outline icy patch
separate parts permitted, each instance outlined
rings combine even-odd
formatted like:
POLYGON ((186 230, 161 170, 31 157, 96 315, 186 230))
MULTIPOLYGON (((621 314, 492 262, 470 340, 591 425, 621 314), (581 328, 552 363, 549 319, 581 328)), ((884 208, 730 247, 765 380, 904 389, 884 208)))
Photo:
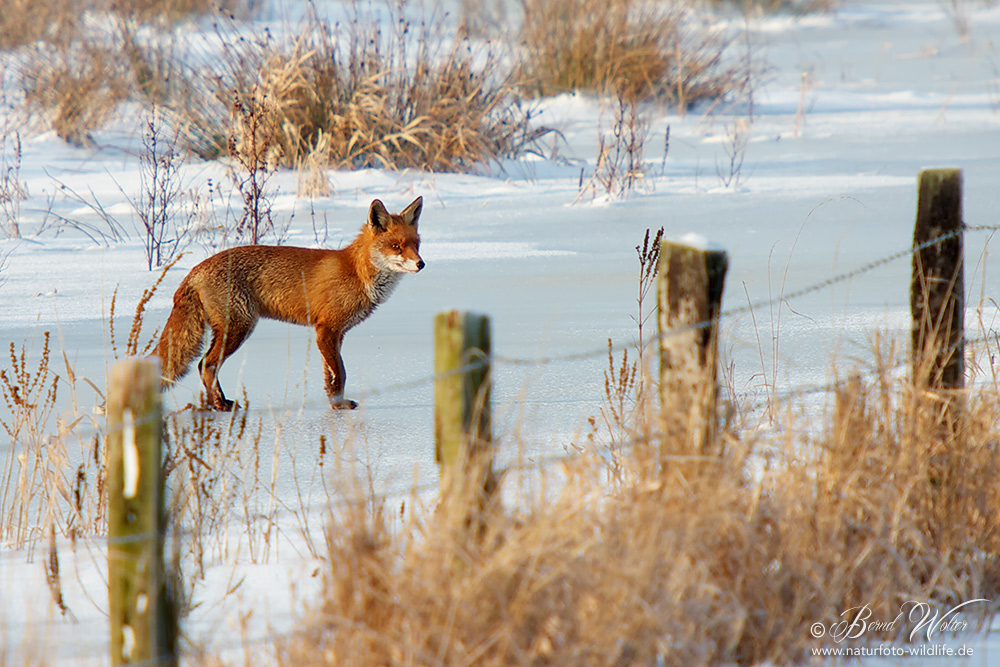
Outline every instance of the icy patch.
POLYGON ((573 251, 544 249, 537 248, 536 244, 523 242, 438 242, 422 251, 424 256, 428 261, 494 259, 511 259, 541 257, 565 256, 577 254, 573 251))

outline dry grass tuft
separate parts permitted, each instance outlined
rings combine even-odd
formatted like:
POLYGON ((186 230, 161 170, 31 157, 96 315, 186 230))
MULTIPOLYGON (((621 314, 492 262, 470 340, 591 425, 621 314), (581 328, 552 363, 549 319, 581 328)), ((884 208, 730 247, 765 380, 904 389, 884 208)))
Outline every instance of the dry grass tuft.
POLYGON ((113 357, 117 360, 124 357, 147 356, 153 349, 159 336, 159 329, 154 330, 140 349, 140 342, 142 335, 142 328, 146 305, 151 300, 170 269, 179 262, 184 254, 180 254, 163 267, 158 277, 152 285, 144 290, 136 306, 130 327, 124 350, 120 352, 116 343, 115 330, 115 319, 117 295, 117 285, 113 292, 110 304, 109 315, 109 333, 113 357))
POLYGON ((0 17, 0 51, 12 49, 39 41, 53 43, 68 43, 79 32, 82 14, 79 0, 52 0, 40 3, 32 0, 4 0, 0 17))
POLYGON ((55 513, 52 508, 66 495, 65 451, 60 442, 50 440, 45 433, 48 420, 54 410, 59 379, 50 368, 49 332, 44 332, 41 350, 36 361, 29 361, 27 350, 23 345, 18 355, 14 342, 10 343, 8 353, 9 367, 0 369, 0 393, 7 408, 7 416, 0 419, 0 425, 10 438, 11 445, 0 470, 0 540, 21 548, 39 536, 43 527, 50 527, 55 513))
POLYGON ((260 4, 258 0, 197 0, 111 0, 110 9, 121 16, 149 23, 174 23, 194 16, 220 13, 243 17, 252 14, 260 4))
POLYGON ((118 104, 128 98, 130 88, 120 56, 106 47, 94 44, 81 43, 62 49, 39 48, 33 51, 23 71, 21 84, 28 109, 40 112, 59 136, 68 142, 79 145, 89 145, 92 140, 91 133, 102 126, 112 115, 118 104))
MULTIPOLYGON (((559 473, 561 491, 538 500, 518 499, 516 509, 492 507, 481 516, 486 530, 478 540, 459 528, 469 506, 451 502, 447 490, 432 510, 411 497, 407 516, 395 523, 385 505, 358 503, 336 514, 327 534, 329 561, 322 598, 308 615, 305 638, 299 635, 275 646, 280 665, 475 664, 479 665, 792 664, 808 658, 809 650, 832 639, 815 639, 809 629, 818 622, 830 627, 850 608, 868 604, 874 619, 892 620, 908 599, 943 608, 1000 592, 1000 528, 992 518, 1000 507, 1000 452, 995 415, 1000 406, 1000 390, 992 385, 969 397, 960 427, 950 432, 935 426, 940 403, 890 377, 896 360, 883 356, 883 373, 872 380, 845 382, 836 403, 819 424, 807 424, 790 412, 781 430, 761 435, 723 435, 719 455, 692 458, 692 444, 666 440, 656 429, 644 436, 644 424, 659 424, 662 416, 646 401, 627 444, 565 460, 559 473)), ((912 627, 898 625, 892 632, 870 632, 861 642, 904 641, 912 627)))
POLYGON ((629 99, 656 99, 674 105, 682 111, 703 100, 717 99, 743 85, 739 65, 727 65, 722 59, 729 39, 723 34, 701 26, 691 11, 682 5, 645 4, 630 0, 521 0, 523 23, 520 38, 525 51, 523 68, 528 88, 537 94, 548 95, 575 90, 588 90, 602 95, 617 94, 629 99))
POLYGON ((646 141, 650 134, 650 118, 640 110, 641 103, 618 92, 611 103, 612 127, 609 133, 599 127, 596 161, 593 173, 585 183, 581 180, 581 188, 576 200, 580 201, 588 192, 592 198, 601 195, 611 198, 625 198, 635 189, 644 185, 647 168, 644 157, 646 141))
POLYGON ((330 167, 330 136, 320 131, 310 153, 300 158, 296 167, 299 177, 297 192, 298 196, 315 197, 328 197, 333 195, 333 187, 327 174, 330 167))
POLYGON ((815 12, 826 12, 833 11, 840 3, 836 0, 710 0, 709 5, 718 8, 725 9, 732 6, 747 16, 766 14, 782 14, 803 15, 815 12))
POLYGON ((546 131, 529 127, 530 114, 523 108, 514 85, 501 65, 499 52, 458 39, 438 52, 439 27, 427 22, 416 26, 401 18, 384 28, 377 19, 357 15, 349 25, 334 27, 312 15, 293 44, 278 44, 271 40, 234 40, 226 54, 224 82, 216 87, 218 102, 232 105, 232 91, 236 91, 238 109, 256 109, 253 118, 260 120, 251 127, 239 113, 223 119, 216 109, 179 109, 198 152, 208 155, 223 149, 210 143, 228 135, 227 146, 245 161, 256 162, 261 152, 268 165, 297 168, 307 164, 343 169, 377 168, 465 171, 529 150, 546 131))
MULTIPOLYGON (((185 410, 168 416, 165 425, 168 443, 164 474, 172 494, 171 509, 174 522, 180 525, 198 526, 198 530, 190 530, 182 546, 195 565, 199 577, 204 577, 206 565, 231 556, 228 550, 239 551, 241 544, 230 545, 229 529, 234 517, 245 522, 246 534, 252 562, 261 562, 259 533, 262 529, 255 521, 261 516, 255 507, 260 475, 260 453, 261 425, 259 419, 248 427, 248 415, 246 409, 234 414, 227 420, 218 420, 208 411, 185 410)), ((262 530, 272 530, 274 525, 268 520, 262 530)))

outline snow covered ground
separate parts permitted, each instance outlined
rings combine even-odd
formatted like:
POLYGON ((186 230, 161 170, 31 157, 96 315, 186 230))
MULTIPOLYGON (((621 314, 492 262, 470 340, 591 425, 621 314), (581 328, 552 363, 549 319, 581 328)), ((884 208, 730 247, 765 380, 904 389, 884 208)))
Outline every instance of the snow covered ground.
MULTIPOLYGON (((378 488, 394 494, 434 480, 432 401, 432 370, 431 319, 450 307, 489 313, 494 327, 496 425, 499 440, 503 459, 551 455, 582 436, 588 418, 601 409, 608 337, 620 348, 635 343, 636 246, 647 228, 664 227, 669 238, 696 233, 730 252, 724 310, 757 304, 749 313, 722 319, 731 389, 748 400, 832 380, 832 369, 866 368, 875 331, 897 335, 908 329, 908 257, 779 305, 777 298, 907 248, 911 243, 919 169, 958 166, 964 173, 966 223, 1000 226, 1000 5, 967 4, 971 33, 963 40, 941 1, 864 0, 803 18, 769 17, 750 22, 752 53, 768 70, 755 90, 750 121, 746 104, 713 113, 654 114, 646 152, 649 168, 644 184, 623 201, 579 196, 580 169, 592 170, 599 126, 608 127, 607 112, 596 100, 571 94, 541 101, 537 122, 558 128, 566 139, 557 159, 527 158, 480 176, 376 171, 330 173, 334 197, 297 198, 295 173, 276 174, 274 213, 289 221, 286 244, 340 246, 353 238, 373 197, 397 212, 419 194, 426 200, 420 227, 426 270, 406 278, 388 303, 346 337, 347 394, 363 404, 357 414, 331 414, 322 393, 319 361, 310 330, 265 321, 220 373, 230 397, 249 396, 252 416, 262 418, 267 458, 279 448, 278 494, 293 504, 296 480, 313 464, 319 433, 359 433, 378 488), (740 127, 748 137, 741 171, 727 186, 729 138, 740 127), (557 358, 590 352, 570 362, 557 358)), ((132 118, 97 134, 93 148, 70 147, 50 133, 24 138, 19 176, 31 197, 21 203, 23 239, 0 239, 0 343, 40 349, 41 331, 50 330, 76 373, 101 387, 113 359, 107 331, 111 295, 117 289, 119 345, 135 303, 152 281, 127 198, 137 195, 140 127, 132 118), (113 241, 95 206, 117 219, 128 238, 113 241), (86 233, 52 222, 54 215, 88 225, 86 233)), ((40 552, 0 550, 0 658, 15 664, 36 645, 51 664, 104 664, 107 644, 104 546, 87 540, 61 546, 64 594, 75 620, 61 619, 49 599, 40 552)), ((210 569, 194 594, 201 605, 189 619, 192 635, 214 647, 236 647, 245 628, 251 637, 292 630, 292 609, 316 589, 316 562, 301 534, 319 530, 315 523, 303 530, 292 524, 266 563, 252 564, 245 555, 210 569)), ((969 334, 974 337, 995 332, 999 283, 988 231, 966 237, 969 334)), ((146 330, 163 324, 179 280, 212 250, 194 242, 147 308, 146 330)), ((186 165, 181 178, 191 187, 229 182, 223 166, 197 162, 186 165)), ((990 637, 977 637, 972 659, 926 659, 927 664, 1000 664, 1000 649, 990 637)), ((199 388, 190 375, 167 395, 168 409, 193 401, 199 388)), ((76 403, 88 409, 102 400, 82 384, 76 403)), ((69 411, 71 396, 63 392, 57 410, 69 411)), ((6 460, 9 443, 0 440, 0 460, 6 460)))

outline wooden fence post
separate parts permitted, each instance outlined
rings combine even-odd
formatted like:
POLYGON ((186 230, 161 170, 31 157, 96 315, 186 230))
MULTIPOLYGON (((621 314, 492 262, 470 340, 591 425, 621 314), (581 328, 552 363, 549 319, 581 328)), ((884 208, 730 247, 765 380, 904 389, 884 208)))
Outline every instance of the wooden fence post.
POLYGON ((919 177, 917 217, 914 231, 911 292, 911 347, 912 381, 919 391, 928 390, 939 395, 945 404, 934 411, 940 415, 942 424, 953 423, 959 399, 957 391, 964 388, 964 283, 963 250, 962 175, 959 169, 936 169, 922 171, 919 177))
POLYGON ((176 621, 172 618, 166 593, 167 583, 163 557, 164 541, 164 511, 162 470, 162 423, 160 393, 160 365, 157 359, 124 360, 113 367, 108 380, 107 403, 108 464, 107 473, 109 609, 112 665, 141 664, 176 665, 176 621))
POLYGON ((489 444, 491 440, 491 385, 490 368, 491 346, 490 324, 488 316, 468 312, 451 311, 437 314, 434 321, 435 374, 439 376, 435 383, 435 419, 436 459, 443 467, 460 461, 464 448, 470 445, 489 444))
POLYGON ((489 316, 467 312, 450 311, 437 314, 434 320, 435 373, 434 409, 436 459, 444 472, 451 474, 453 484, 457 474, 464 480, 457 484, 475 494, 479 511, 483 508, 487 497, 495 491, 496 483, 492 468, 491 388, 491 338, 489 316))
POLYGON ((664 427, 664 444, 672 453, 696 455, 717 454, 717 392, 718 320, 728 262, 727 254, 720 250, 703 250, 663 240, 660 251, 657 283, 660 366, 660 396, 664 427))

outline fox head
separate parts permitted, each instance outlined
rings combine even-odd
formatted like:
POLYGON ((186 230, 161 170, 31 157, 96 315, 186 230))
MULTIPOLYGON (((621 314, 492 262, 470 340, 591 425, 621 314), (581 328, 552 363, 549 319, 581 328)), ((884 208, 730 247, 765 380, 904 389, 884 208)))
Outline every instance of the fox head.
POLYGON ((420 241, 417 229, 419 217, 422 209, 422 197, 418 197, 399 214, 389 214, 380 199, 374 200, 370 207, 365 231, 372 235, 370 250, 370 256, 373 263, 379 270, 397 273, 416 273, 426 265, 419 254, 420 241))

